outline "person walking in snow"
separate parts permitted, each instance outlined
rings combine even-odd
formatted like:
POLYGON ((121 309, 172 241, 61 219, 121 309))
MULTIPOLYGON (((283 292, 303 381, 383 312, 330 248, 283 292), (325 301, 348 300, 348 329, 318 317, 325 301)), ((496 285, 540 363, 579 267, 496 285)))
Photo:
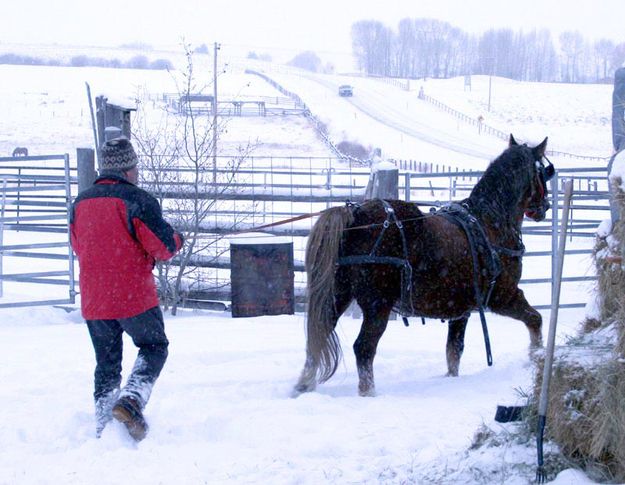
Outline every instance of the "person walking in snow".
POLYGON ((138 180, 138 159, 130 141, 122 137, 108 141, 101 147, 100 174, 92 186, 79 194, 72 205, 70 219, 71 245, 79 260, 80 274, 81 310, 88 327, 95 352, 94 394, 96 413, 96 436, 100 437, 105 426, 113 417, 124 424, 132 437, 139 442, 145 437, 148 427, 142 413, 168 355, 168 343, 152 270, 156 261, 164 261, 173 257, 181 248, 184 240, 162 217, 161 207, 156 199, 135 185, 138 180), (125 386, 120 390, 122 365, 122 336, 124 331, 129 335, 139 350, 134 366, 125 386))

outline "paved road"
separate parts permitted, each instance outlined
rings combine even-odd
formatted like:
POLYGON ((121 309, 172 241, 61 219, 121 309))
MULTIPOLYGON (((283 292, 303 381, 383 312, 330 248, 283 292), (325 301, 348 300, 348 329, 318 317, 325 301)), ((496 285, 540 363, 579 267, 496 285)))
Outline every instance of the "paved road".
MULTIPOLYGON (((404 106, 397 106, 388 102, 387 98, 377 88, 379 81, 360 82, 355 89, 353 97, 344 99, 358 109, 375 120, 400 132, 430 144, 465 155, 488 160, 493 156, 493 149, 482 143, 472 143, 467 137, 459 136, 448 130, 444 131, 435 127, 428 123, 423 114, 435 108, 430 106, 424 101, 416 100, 424 105, 424 110, 408 110, 404 106)), ((336 97, 340 82, 331 79, 310 74, 305 77, 327 88, 336 97)), ((414 102, 417 94, 406 93, 406 97, 410 97, 414 102)), ((380 84, 385 89, 399 89, 380 84)))

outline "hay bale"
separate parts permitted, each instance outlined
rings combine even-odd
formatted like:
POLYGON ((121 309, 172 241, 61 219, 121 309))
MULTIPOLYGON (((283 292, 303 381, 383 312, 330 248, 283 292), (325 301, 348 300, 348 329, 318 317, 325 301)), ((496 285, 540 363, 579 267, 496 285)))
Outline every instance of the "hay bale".
MULTIPOLYGON (((584 467, 596 480, 625 480, 625 409, 622 399, 625 395, 625 361, 613 357, 614 328, 605 328, 592 335, 590 339, 586 337, 558 348, 554 360, 549 397, 546 436, 557 443, 565 456, 584 467)), ((539 396, 542 377, 543 358, 537 368, 537 378, 535 382, 535 395, 539 396)))
POLYGON ((625 194, 621 177, 613 177, 609 180, 612 186, 613 199, 619 211, 619 219, 609 228, 610 224, 602 225, 597 234, 593 255, 598 278, 597 285, 597 294, 599 310, 598 322, 586 321, 582 331, 592 331, 593 327, 598 327, 616 324, 618 332, 618 337, 615 348, 621 357, 625 357, 625 194))
MULTIPOLYGON (((582 324, 579 336, 556 349, 550 388, 547 421, 547 436, 559 445, 564 455, 583 466, 595 480, 625 482, 625 235, 625 193, 620 175, 611 179, 614 197, 621 217, 613 226, 608 220, 598 231, 593 255, 598 278, 596 290, 596 309, 582 324)), ((534 389, 536 397, 540 392, 544 359, 539 358, 534 389)))

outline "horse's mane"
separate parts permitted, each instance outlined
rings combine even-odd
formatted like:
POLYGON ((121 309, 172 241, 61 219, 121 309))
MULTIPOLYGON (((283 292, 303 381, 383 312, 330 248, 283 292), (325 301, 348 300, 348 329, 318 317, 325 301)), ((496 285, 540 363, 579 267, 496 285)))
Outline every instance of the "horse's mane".
POLYGON ((518 208, 521 198, 525 193, 534 176, 534 162, 530 148, 520 145, 515 145, 507 149, 490 164, 482 177, 475 186, 467 200, 475 215, 512 221, 518 208))

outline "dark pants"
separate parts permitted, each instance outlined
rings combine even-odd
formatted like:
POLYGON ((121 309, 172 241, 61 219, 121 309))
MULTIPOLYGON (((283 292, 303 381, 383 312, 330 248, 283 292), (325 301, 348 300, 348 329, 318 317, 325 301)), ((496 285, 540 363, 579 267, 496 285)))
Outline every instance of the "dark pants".
POLYGON ((110 320, 86 320, 96 356, 96 367, 94 377, 95 386, 94 397, 96 401, 109 395, 120 386, 121 382, 123 341, 122 336, 124 331, 131 337, 134 343, 139 349, 138 355, 126 385, 120 392, 120 396, 128 396, 137 400, 141 407, 145 406, 150 396, 153 385, 162 370, 168 354, 168 341, 165 334, 163 317, 160 307, 156 306, 139 315, 129 318, 110 320))

